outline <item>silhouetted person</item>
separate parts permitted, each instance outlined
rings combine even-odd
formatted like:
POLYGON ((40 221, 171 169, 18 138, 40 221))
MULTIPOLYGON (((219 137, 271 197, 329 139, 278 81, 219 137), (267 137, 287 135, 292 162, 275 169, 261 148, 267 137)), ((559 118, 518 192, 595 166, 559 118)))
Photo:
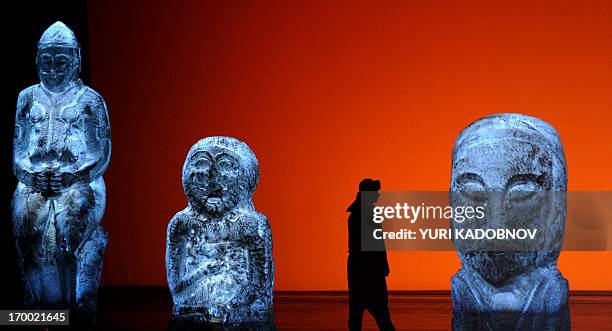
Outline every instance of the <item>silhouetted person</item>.
POLYGON ((379 197, 380 181, 367 178, 360 182, 359 189, 356 199, 346 210, 351 213, 348 219, 349 245, 349 253, 347 266, 349 295, 349 330, 361 330, 363 313, 367 309, 374 318, 380 330, 395 330, 389 314, 388 303, 388 293, 386 283, 386 277, 390 272, 383 240, 373 240, 372 231, 381 225, 372 221, 374 204, 379 197), (367 250, 362 250, 362 238, 368 241, 367 250), (377 192, 364 194, 362 199, 362 191, 377 192), (367 228, 362 234, 362 226, 367 228))

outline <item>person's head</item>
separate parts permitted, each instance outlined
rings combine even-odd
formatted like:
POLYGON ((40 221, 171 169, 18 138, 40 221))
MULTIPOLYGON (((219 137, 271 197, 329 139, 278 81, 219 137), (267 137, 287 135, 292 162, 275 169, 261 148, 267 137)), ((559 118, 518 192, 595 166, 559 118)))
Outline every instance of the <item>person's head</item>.
MULTIPOLYGON (((541 250, 529 251, 521 248, 519 242, 505 241, 492 243, 482 240, 478 245, 488 244, 473 249, 455 242, 463 264, 479 273, 491 284, 500 285, 517 275, 538 266, 555 264, 560 251, 565 221, 565 193, 567 185, 566 163, 562 145, 558 134, 552 126, 542 120, 521 114, 495 114, 476 121, 464 129, 456 139, 452 156, 451 203, 455 206, 485 206, 484 223, 476 226, 490 229, 509 228, 513 229, 528 228, 539 228, 538 236, 534 242, 541 250), (493 251, 493 247, 504 249, 493 251)), ((465 224, 453 224, 453 226, 470 226, 465 224)))
POLYGON ((258 161, 249 147, 243 142, 231 137, 215 136, 205 138, 196 143, 190 150, 183 166, 182 179, 185 193, 190 205, 199 212, 215 217, 219 217, 236 207, 253 210, 252 196, 255 190, 259 177, 258 161))
POLYGON ((44 87, 54 92, 60 92, 66 90, 74 81, 78 80, 78 76, 80 69, 80 47, 73 32, 64 24, 58 21, 50 26, 43 34, 38 43, 38 51, 36 60, 39 78, 44 87))
POLYGON ((369 201, 364 201, 368 204, 371 203, 375 203, 378 199, 381 194, 377 192, 381 189, 381 184, 379 180, 375 180, 370 178, 364 178, 359 184, 359 189, 360 197, 369 201), (361 192, 368 192, 365 194, 361 194, 361 192))

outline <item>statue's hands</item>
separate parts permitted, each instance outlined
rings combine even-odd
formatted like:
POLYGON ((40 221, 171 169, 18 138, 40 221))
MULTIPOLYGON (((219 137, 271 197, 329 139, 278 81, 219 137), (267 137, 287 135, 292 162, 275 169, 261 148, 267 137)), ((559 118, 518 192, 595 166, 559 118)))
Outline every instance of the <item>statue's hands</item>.
POLYGON ((45 172, 34 172, 32 175, 33 180, 32 181, 32 185, 35 190, 41 192, 45 192, 47 191, 49 186, 50 186, 50 182, 49 178, 46 174, 45 172))
POLYGON ((224 269, 223 263, 218 261, 212 262, 206 262, 195 270, 185 275, 182 275, 175 288, 175 291, 181 292, 182 291, 209 278, 210 276, 218 274, 224 269))
POLYGON ((224 257, 224 262, 231 268, 244 268, 247 266, 243 265, 246 262, 245 251, 243 248, 237 247, 230 247, 227 253, 224 257))
POLYGON ((206 262, 202 265, 195 271, 186 278, 194 281, 202 277, 207 277, 221 273, 225 268, 224 263, 219 261, 215 261, 211 262, 206 262))
POLYGON ((221 261, 214 261, 216 262, 211 262, 207 265, 206 266, 206 271, 205 275, 215 275, 221 273, 225 268, 225 264, 221 261))
POLYGON ((52 192, 58 193, 70 187, 75 183, 76 179, 76 175, 71 172, 59 172, 52 175, 50 180, 50 184, 52 192))
POLYGON ((51 192, 55 194, 59 193, 61 191, 62 187, 61 175, 56 173, 50 177, 50 184, 51 192))

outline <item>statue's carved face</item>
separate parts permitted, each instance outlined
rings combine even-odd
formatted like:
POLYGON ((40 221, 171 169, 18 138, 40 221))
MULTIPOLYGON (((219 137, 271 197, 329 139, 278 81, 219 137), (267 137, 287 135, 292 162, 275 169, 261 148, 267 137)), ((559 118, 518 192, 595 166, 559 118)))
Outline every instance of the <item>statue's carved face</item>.
POLYGON ((45 87, 54 92, 61 92, 77 77, 79 67, 78 54, 78 50, 73 48, 61 47, 47 47, 39 50, 37 57, 37 63, 39 79, 45 87))
POLYGON ((554 260, 562 238, 565 214, 564 195, 551 192, 554 180, 553 157, 542 143, 543 139, 535 133, 526 132, 509 126, 495 129, 487 127, 477 128, 462 138, 462 144, 455 147, 451 183, 451 205, 456 206, 485 206, 485 215, 483 219, 475 221, 466 221, 460 224, 453 223, 453 228, 508 229, 538 229, 536 240, 527 242, 519 240, 485 240, 455 243, 464 266, 476 271, 489 283, 496 286, 501 286, 515 277, 536 267, 554 260))
POLYGON ((189 200, 198 210, 207 214, 213 217, 217 217, 221 216, 236 206, 240 200, 239 188, 241 177, 243 173, 241 166, 239 157, 231 150, 215 146, 195 152, 188 161, 184 181, 186 194, 189 200))

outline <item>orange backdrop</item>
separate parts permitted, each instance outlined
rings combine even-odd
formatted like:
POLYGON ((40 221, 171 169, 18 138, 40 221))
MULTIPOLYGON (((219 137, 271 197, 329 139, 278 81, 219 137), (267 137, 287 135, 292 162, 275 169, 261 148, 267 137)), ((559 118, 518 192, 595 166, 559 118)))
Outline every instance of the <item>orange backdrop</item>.
MULTIPOLYGON (((449 185, 451 147, 458 132, 475 119, 496 112, 520 112, 542 118, 557 127, 567 152, 570 190, 612 190, 612 132, 612 3, 607 1, 516 1, 508 2, 466 1, 361 2, 349 1, 190 1, 90 1, 90 51, 92 86, 103 94, 109 106, 113 133, 113 158, 107 174, 108 204, 103 224, 111 234, 102 278, 105 284, 166 284, 164 261, 166 226, 173 214, 186 206, 180 179, 181 166, 191 144, 208 135, 231 135, 247 142, 259 157, 262 176, 255 197, 256 207, 270 218, 273 232, 277 290, 330 290, 346 288, 346 207, 353 200, 359 180, 367 176, 381 179, 384 190, 446 190, 449 185)), ((461 266, 453 252, 390 252, 390 289, 449 289, 449 278, 461 266)), ((573 289, 612 289, 612 252, 563 252, 558 265, 573 289)))

